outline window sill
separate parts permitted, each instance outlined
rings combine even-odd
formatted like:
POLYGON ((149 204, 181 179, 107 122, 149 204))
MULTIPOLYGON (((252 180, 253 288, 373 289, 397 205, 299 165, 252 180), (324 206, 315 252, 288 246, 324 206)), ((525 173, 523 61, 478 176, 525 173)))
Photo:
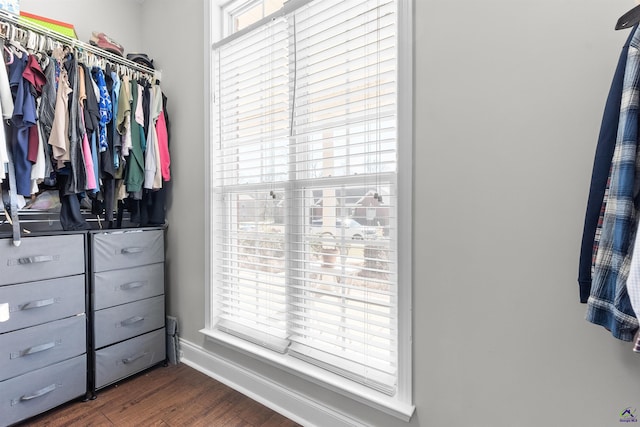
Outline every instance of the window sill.
POLYGON ((220 344, 241 352, 251 357, 271 365, 358 402, 378 410, 386 414, 402 420, 409 422, 415 410, 415 405, 401 401, 395 397, 382 394, 313 365, 289 356, 273 352, 238 338, 216 330, 208 329, 203 329, 199 331, 215 343, 220 344))

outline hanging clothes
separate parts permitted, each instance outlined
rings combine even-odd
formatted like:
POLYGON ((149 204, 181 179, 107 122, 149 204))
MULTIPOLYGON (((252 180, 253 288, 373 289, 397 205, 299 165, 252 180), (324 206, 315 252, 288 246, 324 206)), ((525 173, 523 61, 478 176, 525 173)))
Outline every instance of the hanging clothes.
POLYGON ((150 116, 148 121, 147 148, 145 155, 145 171, 144 188, 150 190, 157 190, 162 188, 162 179, 160 157, 156 124, 158 119, 162 112, 162 94, 158 87, 154 86, 150 92, 149 103, 149 110, 150 116))
POLYGON ((14 102, 13 114, 11 119, 12 133, 11 149, 13 154, 13 160, 16 177, 16 190, 17 194, 27 197, 31 195, 31 163, 28 158, 29 144, 29 128, 36 125, 37 121, 37 117, 35 97, 31 91, 29 82, 23 77, 28 61, 28 56, 24 53, 19 54, 15 51, 13 60, 9 67, 9 80, 14 102))
POLYGON ((617 136, 622 97, 624 76, 627 60, 629 46, 636 29, 635 27, 630 33, 622 49, 606 102, 598 139, 592 173, 584 224, 578 271, 579 297, 581 303, 586 303, 590 294, 593 268, 601 231, 602 219, 604 212, 602 208, 606 205, 605 196, 608 185, 609 174, 617 136))
POLYGON ((122 80, 121 89, 119 97, 118 115, 117 120, 118 131, 121 136, 122 154, 124 157, 129 156, 129 151, 132 145, 131 138, 131 120, 132 102, 131 81, 128 76, 124 76, 122 80))
POLYGON ((131 80, 132 105, 136 109, 132 111, 131 130, 131 146, 129 158, 127 162, 127 169, 125 178, 126 190, 133 198, 141 199, 141 193, 144 180, 144 147, 146 144, 144 140, 143 124, 143 114, 141 110, 140 91, 136 80, 131 80))
POLYGON ((43 87, 46 83, 46 77, 37 59, 34 55, 29 55, 27 61, 25 69, 23 73, 23 77, 32 85, 32 94, 37 97, 42 93, 43 87))
POLYGON ((141 148, 143 152, 146 150, 146 139, 145 116, 144 99, 145 89, 144 85, 137 81, 136 82, 137 92, 137 96, 136 101, 133 106, 133 114, 136 123, 140 126, 141 136, 140 140, 141 148))
MULTIPOLYGON (((45 169, 42 139, 40 135, 39 125, 37 123, 29 127, 27 160, 32 164, 30 176, 31 182, 31 194, 37 194, 39 190, 38 183, 44 179, 45 169)), ((22 76, 28 82, 28 86, 32 96, 34 97, 36 105, 36 117, 37 115, 38 105, 41 94, 46 81, 46 77, 37 59, 34 55, 29 55, 22 76)))
POLYGON ((58 85, 58 78, 60 74, 59 62, 53 57, 51 57, 44 71, 45 73, 46 82, 43 87, 40 106, 38 112, 40 121, 43 126, 44 134, 45 132, 44 139, 48 140, 54 120, 56 98, 58 85))
POLYGON ((78 93, 79 78, 78 75, 78 63, 75 55, 70 54, 65 58, 64 66, 67 72, 72 91, 72 95, 69 100, 69 152, 70 162, 69 166, 70 172, 70 178, 67 182, 65 190, 66 194, 76 194, 84 192, 86 187, 86 169, 84 165, 82 150, 82 144, 83 128, 80 117, 81 111, 79 104, 78 93))
MULTIPOLYGON (((3 124, 0 127, 0 182, 1 184, 6 177, 6 173, 8 170, 9 157, 7 145, 7 134, 5 130, 4 122, 11 118, 13 110, 13 100, 6 67, 0 67, 0 116, 3 120, 3 124)), ((4 40, 0 39, 0 53, 1 51, 4 59, 4 52, 5 54, 4 40)))
MULTIPOLYGON (((99 103, 101 116, 101 139, 103 131, 105 137, 104 146, 102 140, 100 152, 101 157, 102 173, 101 178, 113 179, 115 175, 115 169, 113 159, 114 136, 113 132, 113 128, 111 123, 113 119, 113 103, 111 99, 111 95, 114 83, 110 72, 103 73, 104 88, 100 88, 100 93, 101 99, 99 103), (103 105, 109 110, 103 113, 103 105), (101 100, 106 96, 106 101, 101 100), (104 94, 103 89, 107 91, 104 94)), ((99 87, 100 87, 99 81, 96 81, 99 87)))
POLYGON ((93 67, 92 72, 93 78, 99 89, 99 96, 98 100, 100 116, 99 131, 99 146, 101 152, 106 151, 108 147, 106 126, 111 120, 112 109, 111 104, 111 99, 107 87, 103 71, 97 67, 93 67))
POLYGON ((72 92, 69 82, 66 70, 61 68, 57 81, 57 88, 55 105, 51 130, 48 143, 52 146, 53 158, 56 162, 56 169, 64 168, 66 162, 70 161, 69 148, 69 100, 69 96, 72 92))
POLYGON ((39 188, 38 184, 44 180, 44 157, 42 140, 39 131, 39 127, 37 123, 29 129, 29 147, 28 160, 32 163, 30 176, 31 182, 31 195, 39 193, 39 188))
MULTIPOLYGON (((7 69, 6 67, 0 67, 0 106, 2 110, 2 118, 5 120, 9 120, 13 115, 13 110, 14 106, 12 93, 9 80, 7 69)), ((9 55, 9 60, 5 59, 5 62, 8 66, 13 60, 13 54, 5 45, 5 41, 0 38, 0 49, 3 55, 9 55)))
MULTIPOLYGON (((60 215, 61 224, 65 230, 88 229, 84 216, 85 197, 90 200, 96 214, 105 216, 111 228, 117 200, 124 200, 132 213, 132 223, 161 225, 164 221, 166 194, 163 183, 170 179, 169 166, 168 117, 165 110, 166 98, 159 86, 151 84, 148 75, 125 70, 121 77, 122 68, 69 48, 48 46, 50 53, 29 54, 12 40, 12 48, 6 48, 0 39, 0 46, 7 67, 0 67, 0 116, 10 119, 10 131, 4 144, 4 127, 0 127, 0 183, 3 179, 10 152, 14 157, 18 193, 28 197, 39 192, 42 184, 57 187, 62 205, 60 215)), ((41 44, 34 43, 29 49, 36 51, 41 44)))
MULTIPOLYGON (((160 157, 160 162, 162 178, 165 181, 171 181, 170 167, 171 161, 169 147, 169 140, 166 109, 166 104, 167 98, 162 92, 162 110, 156 123, 156 131, 158 139, 158 146, 160 157)), ((159 85, 158 88, 160 90, 159 85)))
POLYGON ((121 80, 116 72, 111 71, 110 75, 113 82, 111 93, 112 107, 112 111, 111 132, 113 136, 113 164, 116 171, 119 169, 119 162, 122 145, 122 141, 117 129, 118 129, 118 122, 119 96, 121 88, 121 80))
POLYGON ((84 64, 80 64, 82 69, 78 72, 84 74, 86 100, 84 100, 84 108, 83 110, 85 131, 87 134, 87 138, 90 149, 90 154, 93 167, 93 175, 92 180, 96 182, 95 192, 99 191, 100 173, 100 168, 98 156, 97 140, 96 136, 99 130, 100 114, 98 102, 96 94, 97 90, 97 86, 93 80, 90 69, 84 64))
MULTIPOLYGON (((34 55, 28 55, 27 63, 23 72, 23 78, 29 83, 29 89, 35 100, 36 106, 36 117, 37 115, 37 100, 42 91, 42 87, 46 81, 45 77, 34 55)), ((35 164, 38 158, 39 141, 38 128, 35 124, 29 128, 28 148, 27 159, 33 164, 35 164)))
POLYGON ((638 146, 638 119, 640 100, 640 32, 636 26, 629 45, 623 83, 622 100, 616 141, 608 180, 609 184, 608 194, 602 204, 604 212, 600 237, 597 250, 590 293, 587 303, 587 320, 604 327, 616 338, 630 342, 639 326, 627 291, 627 281, 631 260, 631 251, 637 226, 637 212, 633 202, 638 196, 638 189, 635 183, 635 176, 640 173, 636 168, 640 163, 635 160, 638 146))
POLYGON ((80 117, 82 126, 82 151, 84 163, 86 171, 86 190, 92 191, 98 188, 91 149, 90 146, 87 128, 85 120, 87 95, 86 78, 83 65, 79 63, 78 68, 79 85, 78 94, 79 104, 81 111, 80 117))
MULTIPOLYGON (((56 52, 55 48, 51 56, 48 61, 44 71, 47 82, 44 85, 38 109, 40 132, 44 145, 43 149, 45 158, 45 179, 49 179, 52 184, 55 176, 52 161, 53 153, 49 142, 54 120, 55 112, 55 108, 57 97, 58 79, 60 72, 59 62, 56 58, 56 52)), ((60 58, 62 52, 58 51, 60 58)))
MULTIPOLYGON (((87 180, 85 189, 91 191, 95 190, 98 188, 92 155, 91 149, 88 138, 87 134, 85 133, 82 140, 82 148, 83 160, 85 165, 86 173, 86 180, 87 180)), ((84 118, 85 117, 81 116, 82 123, 84 124, 84 118)))

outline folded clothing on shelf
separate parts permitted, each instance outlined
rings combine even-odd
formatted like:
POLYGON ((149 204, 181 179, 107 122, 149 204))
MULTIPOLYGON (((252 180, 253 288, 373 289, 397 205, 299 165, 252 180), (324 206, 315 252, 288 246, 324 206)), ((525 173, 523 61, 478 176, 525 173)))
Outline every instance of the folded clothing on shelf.
POLYGON ((155 69, 153 63, 153 59, 150 59, 147 54, 143 53, 128 53, 126 56, 127 59, 133 61, 137 63, 145 66, 152 69, 155 69))
POLYGON ((98 47, 112 53, 116 54, 120 56, 124 56, 124 47, 120 44, 105 34, 103 33, 93 32, 90 40, 90 44, 98 47))

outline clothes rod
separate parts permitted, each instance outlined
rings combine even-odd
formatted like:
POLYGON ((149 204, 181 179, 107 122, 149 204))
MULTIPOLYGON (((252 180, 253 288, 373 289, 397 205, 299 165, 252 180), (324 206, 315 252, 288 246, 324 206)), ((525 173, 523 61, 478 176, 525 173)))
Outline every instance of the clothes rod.
POLYGON ((4 10, 0 9, 0 20, 23 29, 30 30, 53 39, 65 45, 95 54, 117 64, 123 65, 134 70, 153 76, 154 80, 161 80, 161 71, 151 68, 117 55, 92 45, 62 34, 58 33, 38 24, 24 20, 20 20, 20 16, 11 13, 4 10))

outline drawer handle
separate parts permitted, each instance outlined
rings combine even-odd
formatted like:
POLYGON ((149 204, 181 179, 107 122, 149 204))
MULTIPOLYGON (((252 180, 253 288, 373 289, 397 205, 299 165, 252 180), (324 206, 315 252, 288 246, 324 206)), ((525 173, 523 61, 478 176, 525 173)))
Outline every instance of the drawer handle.
POLYGON ((24 395, 18 399, 13 401, 11 402, 15 404, 21 401, 29 401, 43 396, 54 391, 61 386, 54 383, 29 395, 24 395))
POLYGON ((129 248, 125 248, 121 249, 121 254, 135 254, 144 252, 145 248, 141 247, 131 247, 129 248))
POLYGON ((40 308, 52 305, 57 301, 53 298, 49 299, 36 301, 33 301, 19 306, 19 309, 22 311, 36 308, 40 308))
POLYGON ((45 351, 49 350, 55 347, 57 343, 55 342, 47 343, 31 347, 20 351, 16 353, 11 353, 10 359, 14 359, 45 351))
POLYGON ((144 353, 134 356, 123 359, 122 360, 123 363, 125 364, 129 364, 134 362, 139 359, 148 355, 148 352, 144 352, 144 353))
POLYGON ((139 281, 137 282, 133 282, 120 285, 120 289, 123 290, 131 290, 145 286, 148 283, 145 281, 139 281))
POLYGON ((60 260, 60 255, 40 255, 38 256, 34 256, 26 257, 10 260, 8 261, 7 265, 9 266, 34 264, 58 261, 60 260))
POLYGON ((49 262, 55 261, 56 257, 52 256, 33 256, 31 257, 19 258, 18 261, 19 264, 31 264, 49 262))
POLYGON ((137 323, 141 322, 146 319, 145 318, 141 316, 135 316, 120 322, 121 327, 122 326, 130 326, 137 323))

